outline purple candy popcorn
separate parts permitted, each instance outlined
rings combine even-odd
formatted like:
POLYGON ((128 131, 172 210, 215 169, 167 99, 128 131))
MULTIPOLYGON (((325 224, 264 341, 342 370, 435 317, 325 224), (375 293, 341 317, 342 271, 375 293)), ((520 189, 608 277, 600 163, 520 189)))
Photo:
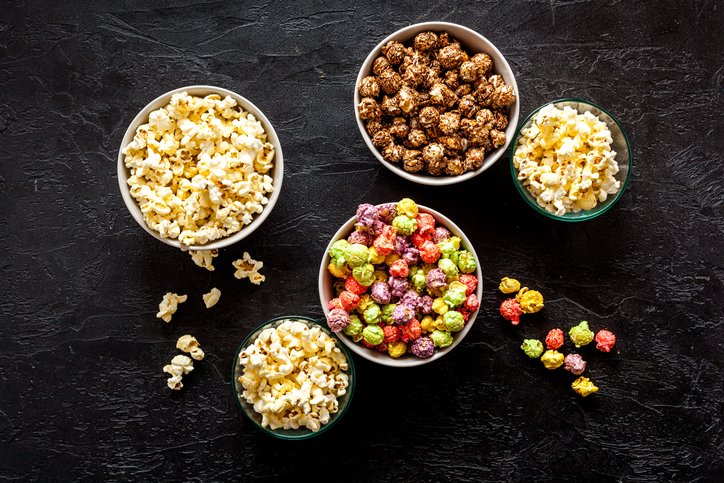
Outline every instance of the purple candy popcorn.
POLYGON ((420 260, 419 251, 415 246, 410 246, 401 257, 407 261, 409 267, 410 266, 417 265, 420 260))
POLYGON ((345 329, 350 323, 350 319, 349 314, 345 311, 341 309, 335 309, 329 312, 327 319, 327 323, 331 330, 336 333, 341 331, 345 329))
POLYGON ((437 268, 429 271, 427 277, 427 286, 432 289, 444 289, 447 285, 445 281, 446 277, 445 273, 441 269, 437 268))
POLYGON ((430 338, 426 337, 420 337, 413 342, 408 350, 418 357, 423 358, 427 358, 433 355, 434 351, 434 343, 430 338))
POLYGON ((347 239, 349 244, 360 244, 364 245, 368 247, 371 246, 374 240, 372 236, 367 232, 363 230, 356 230, 351 233, 347 239))
POLYGON ((395 248, 394 253, 395 253, 401 256, 409 249, 410 245, 409 241, 407 236, 397 235, 395 239, 395 248))
POLYGON ((390 289, 388 285, 384 282, 376 282, 371 286, 370 293, 371 298, 377 303, 380 304, 386 304, 390 303, 391 298, 390 289))
POLYGON ((390 288, 390 292, 392 296, 400 297, 404 294, 408 287, 409 282, 406 278, 390 276, 387 282, 390 288))
POLYGON ((381 206, 378 213, 380 221, 386 224, 391 225, 392 221, 397 215, 397 205, 393 203, 389 203, 381 206))
POLYGON ((415 310, 408 305, 401 303, 397 304, 392 313, 391 317, 391 321, 399 325, 405 325, 409 323, 415 316, 415 310))
POLYGON ((400 303, 405 304, 416 310, 420 309, 421 296, 414 290, 410 289, 405 292, 402 297, 400 303))
POLYGON ((446 228, 442 227, 435 227, 435 231, 432 235, 432 240, 434 244, 439 244, 451 238, 451 234, 446 228))
POLYGON ((356 215, 358 222, 354 225, 364 227, 368 227, 372 226, 375 222, 379 220, 379 209, 374 206, 370 204, 362 204, 358 206, 356 215))
POLYGON ((564 360, 565 370, 569 371, 576 375, 580 375, 585 369, 586 363, 580 355, 573 353, 567 355, 564 360))
POLYGON ((432 312, 433 298, 428 295, 424 295, 423 297, 422 295, 418 308, 422 313, 426 315, 432 312))

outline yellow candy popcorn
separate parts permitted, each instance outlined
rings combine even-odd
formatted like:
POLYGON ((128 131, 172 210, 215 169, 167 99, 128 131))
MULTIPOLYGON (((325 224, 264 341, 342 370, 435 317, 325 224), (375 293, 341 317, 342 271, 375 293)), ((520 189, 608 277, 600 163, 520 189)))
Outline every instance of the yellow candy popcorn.
POLYGON ((439 315, 435 320, 433 324, 433 328, 438 330, 445 331, 450 331, 447 327, 444 322, 444 319, 442 315, 439 315))
POLYGON ((334 277, 338 278, 345 279, 351 274, 351 270, 345 265, 344 267, 339 267, 333 262, 328 265, 328 270, 334 277))
POLYGON ((550 370, 554 370, 563 365, 564 361, 564 355, 556 350, 548 350, 542 355, 541 360, 546 368, 550 370))
POLYGON ((391 253, 385 257, 385 264, 389 265, 390 267, 393 263, 401 258, 398 254, 394 253, 391 253))
POLYGON ((455 290, 465 292, 467 291, 467 287, 461 282, 460 282, 456 279, 460 278, 455 276, 456 280, 449 284, 448 290, 455 290))
POLYGON ((433 301, 432 308, 435 313, 442 315, 444 315, 449 309, 447 304, 442 297, 438 297, 433 301))
POLYGON ((461 239, 457 236, 452 236, 450 239, 451 243, 452 242, 455 249, 455 250, 459 250, 460 248, 461 239))
POLYGON ((364 294, 360 296, 360 301, 356 309, 360 314, 363 314, 371 303, 374 303, 369 293, 364 294))
POLYGON ((405 354, 407 350, 407 346, 405 342, 401 341, 397 341, 388 344, 388 354, 393 358, 398 358, 405 354))
POLYGON ((506 277, 501 280, 499 287, 500 291, 506 294, 513 293, 519 291, 521 287, 519 281, 506 277))
POLYGON ((434 319, 429 315, 425 315, 420 322, 421 332, 425 333, 432 332, 434 329, 433 325, 434 323, 434 319))
POLYGON ((397 210, 398 214, 406 215, 410 218, 415 219, 418 215, 418 207, 413 200, 408 198, 404 198, 398 203, 397 210))
POLYGON ((384 263, 386 256, 378 253, 376 249, 374 247, 370 247, 368 251, 369 253, 369 263, 373 264, 374 265, 378 265, 384 263))
POLYGON ((529 314, 538 312, 544 307, 543 298, 539 291, 531 290, 524 286, 517 294, 516 299, 520 305, 523 312, 529 314))
POLYGON ((588 378, 581 376, 573 382, 571 386, 574 391, 583 397, 587 396, 598 391, 598 387, 595 386, 588 378))
POLYGON ((388 278, 388 273, 382 270, 376 270, 372 273, 375 277, 376 281, 381 282, 387 282, 388 278))

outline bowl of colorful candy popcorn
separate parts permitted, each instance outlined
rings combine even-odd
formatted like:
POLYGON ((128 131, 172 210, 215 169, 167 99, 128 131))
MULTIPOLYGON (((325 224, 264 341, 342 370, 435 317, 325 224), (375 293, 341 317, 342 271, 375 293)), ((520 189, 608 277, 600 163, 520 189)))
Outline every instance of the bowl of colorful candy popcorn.
POLYGON ((373 49, 362 65, 356 81, 354 95, 354 110, 360 133, 371 151, 384 166, 403 178, 426 185, 446 185, 461 182, 476 176, 492 166, 503 154, 513 137, 518 120, 520 105, 517 86, 512 70, 500 51, 487 38, 468 28, 447 22, 428 22, 408 26, 388 36, 373 49))
POLYGON ((621 124, 606 110, 590 102, 577 99, 563 99, 548 103, 535 110, 525 119, 516 133, 510 156, 511 171, 516 188, 527 203, 541 214, 553 219, 572 222, 592 219, 606 212, 621 198, 631 176, 632 156, 629 140, 621 124))
POLYGON ((356 215, 341 227, 330 241, 321 263, 319 275, 319 294, 328 325, 353 352, 376 363, 396 367, 418 366, 438 359, 453 350, 469 332, 477 316, 482 295, 482 275, 479 260, 468 238, 449 218, 410 199, 404 199, 397 203, 387 203, 375 206, 368 204, 359 205, 356 215))
POLYGON ((285 316, 273 319, 254 329, 241 344, 235 356, 232 371, 232 389, 235 398, 245 416, 258 428, 269 435, 282 439, 307 439, 329 430, 347 411, 353 395, 356 381, 354 364, 350 352, 328 328, 312 319, 300 316, 285 316))
POLYGON ((219 87, 199 85, 178 88, 161 95, 143 108, 128 127, 119 149, 117 171, 121 193, 128 210, 141 227, 155 238, 174 247, 192 250, 214 250, 233 244, 248 236, 261 225, 273 209, 281 189, 283 177, 283 155, 279 140, 270 122, 256 106, 236 93, 219 87))

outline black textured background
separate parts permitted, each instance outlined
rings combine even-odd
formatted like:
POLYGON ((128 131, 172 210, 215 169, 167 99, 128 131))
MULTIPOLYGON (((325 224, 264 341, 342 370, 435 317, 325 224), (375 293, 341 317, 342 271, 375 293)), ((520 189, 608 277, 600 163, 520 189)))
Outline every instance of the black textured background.
POLYGON ((373 2, 304 1, 296 2, 153 2, 145 1, 11 2, 0 10, 0 300, 0 481, 258 481, 312 477, 344 481, 548 481, 585 475, 592 481, 720 481, 724 472, 723 196, 724 7, 720 1, 677 1, 373 2), (349 412, 329 433, 305 442, 288 443, 265 436, 242 417, 231 395, 230 369, 234 352, 253 326, 285 313, 322 317, 316 287, 317 268, 328 240, 359 203, 393 201, 407 196, 447 214, 470 236, 482 261, 485 282, 481 316, 462 345, 442 360, 417 369, 395 370, 356 359, 359 383, 349 412), (402 180, 382 167, 364 145, 352 115, 353 84, 362 61, 377 42, 400 27, 427 20, 446 20, 473 28, 495 43, 513 68, 520 91, 521 119, 547 100, 576 96, 602 105, 621 120, 632 142, 635 169, 626 193, 612 210, 590 222, 567 224, 536 215, 515 192, 506 156, 477 178, 455 187, 432 189, 402 180), (152 239, 134 222, 122 202, 116 179, 117 150, 127 125, 145 104, 169 89, 192 84, 213 84, 241 93, 265 112, 280 136, 286 159, 284 186, 278 204, 260 230, 216 258, 214 273, 195 266, 188 255, 152 239), (567 328, 584 319, 619 336, 614 354, 601 354, 591 347, 582 350, 600 392, 583 400, 570 390, 571 375, 562 370, 550 372, 518 350, 523 337, 542 337, 553 327, 567 328), (514 276, 545 294, 546 309, 514 328, 496 313, 503 296, 494 289, 502 276, 514 276), (207 354, 177 392, 168 390, 162 368, 176 354, 175 339, 188 332, 198 338, 207 354), (266 282, 259 287, 234 279, 231 263, 246 250, 265 263, 266 282), (166 291, 190 295, 168 325, 154 316, 166 291), (200 296, 215 286, 222 290, 219 305, 206 310, 200 296))

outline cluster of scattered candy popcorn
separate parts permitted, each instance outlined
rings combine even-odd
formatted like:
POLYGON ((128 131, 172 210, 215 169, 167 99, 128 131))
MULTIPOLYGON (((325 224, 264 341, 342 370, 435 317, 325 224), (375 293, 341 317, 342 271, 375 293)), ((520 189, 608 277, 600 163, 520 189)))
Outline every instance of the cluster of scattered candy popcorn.
POLYGON ((534 290, 530 290, 526 287, 521 288, 520 283, 516 280, 505 277, 501 281, 499 288, 505 294, 517 293, 516 297, 507 299, 501 304, 500 310, 501 314, 506 320, 510 320, 513 325, 518 325, 520 321, 520 316, 525 313, 530 314, 540 311, 544 305, 542 296, 540 292, 534 290))
MULTIPOLYGON (((181 381, 184 374, 188 374, 194 369, 192 359, 187 356, 181 355, 177 355, 172 360, 170 365, 164 366, 163 371, 172 375, 167 381, 169 388, 176 390, 180 390, 183 386, 181 381)), ((176 348, 190 354, 192 358, 200 362, 204 357, 204 353, 201 349, 197 340, 190 335, 185 335, 177 340, 176 348)))
POLYGON ((296 429, 303 427, 315 432, 330 421, 331 415, 339 411, 339 398, 345 395, 349 382, 349 377, 346 373, 349 367, 345 356, 337 346, 335 340, 318 327, 310 327, 301 321, 286 319, 276 328, 271 327, 262 331, 253 343, 239 354, 239 362, 243 367, 243 373, 238 380, 245 389, 241 395, 262 417, 262 426, 272 429, 296 429))
POLYGON ((267 136, 261 123, 243 109, 229 96, 223 99, 215 94, 201 98, 183 93, 174 94, 168 105, 150 113, 148 123, 139 126, 133 139, 124 149, 125 165, 132 172, 127 182, 148 226, 165 238, 177 239, 186 245, 203 244, 240 231, 243 226, 252 222, 254 215, 262 212, 273 189, 273 179, 266 174, 273 168, 274 146, 267 141, 267 136))
MULTIPOLYGON (((545 339, 545 347, 538 339, 525 339, 520 347, 528 357, 535 359, 540 358, 546 369, 553 370, 563 366, 568 371, 575 375, 580 376, 586 368, 586 363, 579 354, 573 353, 564 356, 558 349, 562 347, 565 340, 564 333, 560 328, 550 330, 545 339)), ((583 321, 571 328, 568 333, 571 342, 578 348, 589 344, 595 339, 597 344, 596 348, 604 352, 608 353, 614 345, 616 339, 615 335, 606 330, 601 330, 595 335, 589 328, 587 321, 583 321)), ((588 378, 581 376, 572 383, 572 390, 585 397, 599 390, 588 378)), ((499 289, 504 293, 510 293, 519 289, 520 285, 518 281, 507 277, 502 279, 499 289)), ((514 325, 518 322, 507 317, 514 325)), ((543 307, 541 295, 540 300, 540 307, 543 307)), ((515 302, 515 299, 509 299, 505 302, 511 301, 515 302)), ((501 313, 505 314, 501 305, 501 313)))
POLYGON ((474 256, 460 245, 461 239, 451 234, 446 228, 437 226, 434 217, 427 213, 420 213, 415 201, 405 198, 398 203, 376 206, 364 204, 358 206, 356 229, 347 238, 336 241, 329 250, 329 272, 338 279, 334 286, 336 295, 328 304, 330 312, 326 321, 333 332, 343 332, 355 341, 396 358, 408 352, 424 359, 433 355, 435 348, 445 348, 453 343, 453 333, 462 330, 472 314, 480 307, 474 292, 479 280, 473 273, 478 269, 474 256))

